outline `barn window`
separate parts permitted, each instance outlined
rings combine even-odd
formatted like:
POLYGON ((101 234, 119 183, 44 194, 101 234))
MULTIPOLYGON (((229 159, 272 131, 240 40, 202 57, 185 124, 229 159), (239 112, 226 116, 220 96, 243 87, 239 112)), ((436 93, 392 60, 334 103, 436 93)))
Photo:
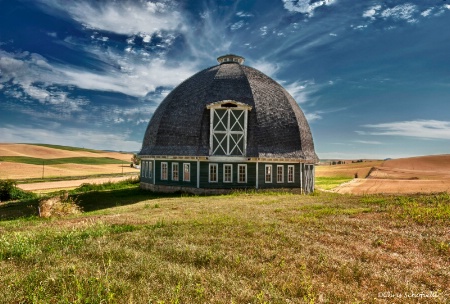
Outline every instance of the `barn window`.
POLYGON ((282 165, 277 165, 277 183, 283 183, 284 181, 284 166, 282 165))
POLYGON ((166 162, 162 162, 161 165, 161 180, 167 180, 168 178, 168 163, 166 162))
POLYGON ((147 169, 148 174, 147 177, 152 178, 153 176, 153 163, 154 162, 150 161, 148 163, 148 171, 147 169))
POLYGON ((244 104, 232 101, 224 101, 207 106, 211 110, 210 132, 210 155, 243 156, 246 154, 247 131, 247 123, 248 111, 252 108, 244 104))
POLYGON ((272 165, 265 165, 265 182, 268 183, 272 183, 272 165))
POLYGON ((223 169, 223 182, 226 183, 231 183, 232 181, 232 165, 230 164, 224 164, 223 169))
POLYGON ((183 181, 190 181, 190 164, 188 163, 184 163, 183 166, 183 181))
POLYGON ((142 161, 141 164, 141 169, 140 173, 141 172, 140 174, 142 177, 146 177, 145 171, 146 167, 146 161, 142 161))
POLYGON ((294 165, 288 165, 288 183, 294 183, 294 165))
POLYGON ((179 164, 177 163, 172 163, 172 180, 174 181, 178 181, 179 179, 179 164))
POLYGON ((218 164, 209 164, 209 182, 218 182, 218 164))
POLYGON ((247 183, 247 165, 245 164, 239 164, 238 167, 238 183, 247 183))

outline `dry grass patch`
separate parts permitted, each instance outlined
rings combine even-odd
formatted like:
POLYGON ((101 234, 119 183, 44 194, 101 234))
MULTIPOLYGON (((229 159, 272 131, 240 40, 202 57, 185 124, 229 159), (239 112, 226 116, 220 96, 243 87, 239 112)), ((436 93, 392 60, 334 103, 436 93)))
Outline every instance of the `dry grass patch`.
POLYGON ((450 259, 448 228, 450 224, 449 201, 448 195, 403 197, 393 196, 345 196, 333 194, 306 196, 287 194, 242 194, 202 197, 149 197, 136 203, 77 215, 69 219, 49 220, 40 219, 4 221, 0 223, 0 266, 6 275, 0 278, 4 302, 57 303, 61 302, 150 303, 376 303, 382 302, 397 303, 444 303, 449 301, 448 287, 450 283, 449 263, 450 259), (421 294, 431 296, 425 299, 405 296, 421 294), (389 293, 398 295, 388 299, 389 293))
POLYGON ((69 197, 68 192, 64 192, 59 196, 50 197, 48 198, 44 198, 40 200, 38 209, 40 217, 44 218, 57 217, 63 217, 68 215, 72 215, 81 213, 81 209, 73 197, 69 197))

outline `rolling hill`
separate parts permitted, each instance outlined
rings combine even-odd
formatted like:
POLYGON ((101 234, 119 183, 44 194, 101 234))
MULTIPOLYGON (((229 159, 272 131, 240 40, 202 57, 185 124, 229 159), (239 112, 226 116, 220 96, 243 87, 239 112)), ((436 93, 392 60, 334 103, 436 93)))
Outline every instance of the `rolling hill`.
POLYGON ((72 147, 52 145, 20 144, 0 143, 0 178, 5 179, 30 179, 43 178, 63 178, 73 176, 85 176, 128 173, 137 173, 137 170, 129 166, 132 153, 108 152, 72 147))

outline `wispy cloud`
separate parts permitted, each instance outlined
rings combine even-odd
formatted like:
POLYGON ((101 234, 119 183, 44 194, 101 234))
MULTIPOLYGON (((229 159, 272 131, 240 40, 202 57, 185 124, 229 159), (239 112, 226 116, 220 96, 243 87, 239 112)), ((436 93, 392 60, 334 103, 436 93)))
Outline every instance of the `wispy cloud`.
POLYGON ((16 54, 0 51, 0 70, 2 74, 1 82, 5 85, 8 81, 20 86, 29 97, 43 101, 54 102, 61 99, 62 94, 51 92, 46 88, 53 85, 71 85, 83 89, 113 92, 117 92, 136 97, 144 97, 149 92, 159 87, 173 87, 193 74, 195 67, 188 63, 178 66, 168 66, 165 60, 158 58, 141 62, 130 61, 123 57, 117 58, 115 64, 124 67, 119 70, 113 68, 100 72, 51 63, 38 54, 31 54, 27 52, 16 54), (38 82, 42 85, 37 86, 38 82))
POLYGON ((297 12, 305 14, 311 17, 314 13, 315 12, 313 11, 322 6, 328 6, 334 3, 336 1, 334 0, 321 0, 317 1, 303 0, 283 0, 285 10, 286 9, 292 12, 297 12))
POLYGON ((182 16, 178 11, 176 6, 169 1, 159 2, 150 2, 113 1, 98 2, 94 5, 92 2, 81 0, 68 1, 60 0, 40 0, 40 2, 49 7, 68 14, 74 19, 88 28, 128 35, 139 33, 153 33, 162 30, 173 30, 179 28, 182 23, 182 16))
POLYGON ((409 22, 413 22, 415 20, 413 16, 414 14, 417 10, 417 6, 413 4, 407 3, 399 5, 398 5, 392 8, 390 8, 386 9, 381 12, 380 16, 386 19, 391 18, 395 20, 405 20, 409 22))
POLYGON ((375 5, 364 11, 362 16, 373 20, 377 19, 374 17, 378 14, 379 10, 383 7, 380 5, 375 5))
POLYGON ((370 141, 360 140, 356 140, 353 142, 363 144, 374 145, 378 145, 382 144, 381 142, 377 141, 370 141))
POLYGON ((230 29, 233 31, 237 30, 241 28, 245 25, 245 22, 241 20, 242 21, 239 21, 235 23, 230 26, 230 29))
POLYGON ((434 14, 436 16, 443 13, 443 7, 430 7, 426 9, 420 9, 419 5, 410 3, 402 3, 404 4, 399 4, 392 7, 387 7, 385 3, 384 5, 379 4, 373 5, 363 12, 362 16, 369 19, 373 21, 378 19, 379 20, 405 21, 409 23, 414 23, 418 22, 420 18, 431 16, 434 11, 438 10, 438 12, 434 14))
POLYGON ((387 123, 363 125, 363 127, 374 130, 375 131, 357 131, 358 134, 367 135, 392 136, 397 136, 414 137, 428 139, 439 139, 450 140, 450 121, 426 120, 416 120, 412 121, 406 121, 387 123))
POLYGON ((278 64, 261 59, 262 60, 259 60, 252 62, 251 66, 256 69, 273 78, 275 77, 275 75, 279 69, 280 67, 278 64))
POLYGON ((89 130, 80 131, 80 129, 64 128, 58 128, 58 126, 53 126, 53 129, 30 127, 22 127, 7 125, 3 127, 0 127, 1 141, 6 142, 42 143, 64 145, 99 149, 123 151, 138 151, 141 147, 141 142, 139 142, 128 139, 129 134, 123 133, 108 133, 99 131, 89 130))
POLYGON ((297 81, 289 84, 285 84, 284 87, 296 101, 300 104, 305 103, 310 100, 310 95, 314 93, 318 90, 318 88, 312 80, 308 80, 304 81, 297 81))
POLYGON ((310 123, 314 121, 322 119, 321 112, 315 112, 311 113, 307 112, 309 113, 305 113, 305 116, 308 122, 310 123))
POLYGON ((427 9, 421 12, 421 15, 424 17, 426 17, 430 15, 433 10, 433 8, 428 8, 430 9, 427 9))

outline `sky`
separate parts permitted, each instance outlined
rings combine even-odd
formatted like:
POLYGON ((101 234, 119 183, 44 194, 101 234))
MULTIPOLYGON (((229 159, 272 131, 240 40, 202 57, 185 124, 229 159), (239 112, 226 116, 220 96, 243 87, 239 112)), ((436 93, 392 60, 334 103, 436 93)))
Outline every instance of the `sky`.
POLYGON ((106 150, 139 151, 147 125, 158 105, 172 89, 197 72, 217 64, 216 57, 231 53, 245 57, 245 64, 261 71, 276 80, 290 92, 306 115, 312 131, 316 152, 321 159, 393 158, 450 153, 450 0, 385 0, 243 0, 239 1, 225 0, 151 0, 120 1, 92 0, 0 0, 0 142, 56 144, 106 150))

